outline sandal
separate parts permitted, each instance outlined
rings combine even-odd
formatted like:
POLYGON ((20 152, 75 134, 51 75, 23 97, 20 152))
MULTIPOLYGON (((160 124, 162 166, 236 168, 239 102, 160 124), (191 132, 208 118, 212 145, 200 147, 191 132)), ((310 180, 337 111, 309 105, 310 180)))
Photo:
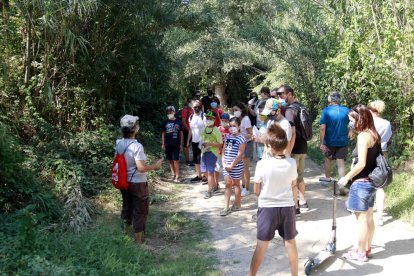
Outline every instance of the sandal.
POLYGON ((231 209, 229 208, 224 208, 224 209, 220 211, 220 216, 226 216, 231 213, 231 209))
POLYGON ((231 211, 240 211, 241 210, 241 206, 237 206, 233 204, 231 208, 231 211))
POLYGON ((366 253, 361 253, 356 251, 350 250, 347 253, 343 254, 343 256, 342 257, 348 260, 354 260, 360 262, 367 262, 368 260, 366 253))

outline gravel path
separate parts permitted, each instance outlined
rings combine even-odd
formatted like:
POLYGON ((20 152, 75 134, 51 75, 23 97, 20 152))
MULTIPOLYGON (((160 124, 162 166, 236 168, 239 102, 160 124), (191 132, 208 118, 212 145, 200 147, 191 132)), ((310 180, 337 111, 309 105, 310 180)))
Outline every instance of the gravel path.
MULTIPOLYGON (((373 243, 373 258, 366 263, 360 263, 346 260, 340 257, 354 244, 356 233, 356 225, 354 217, 345 210, 345 197, 339 197, 337 203, 337 251, 335 256, 329 259, 316 271, 312 272, 312 275, 380 275, 414 275, 410 270, 409 265, 410 261, 414 261, 414 228, 403 222, 393 219, 389 216, 385 216, 384 226, 376 228, 373 243)), ((246 275, 256 243, 256 225, 252 217, 257 211, 257 198, 254 194, 242 198, 242 211, 234 212, 224 218, 218 215, 224 204, 223 183, 219 193, 208 199, 203 199, 203 192, 207 189, 207 185, 187 183, 182 204, 182 210, 203 219, 211 226, 212 240, 219 262, 217 266, 223 275, 246 275)), ((305 166, 305 179, 307 186, 307 199, 309 206, 309 211, 303 213, 297 221, 297 228, 299 233, 296 239, 299 253, 299 275, 305 275, 303 266, 309 256, 313 256, 318 252, 323 249, 330 236, 332 217, 332 188, 323 186, 318 183, 318 178, 322 176, 322 169, 312 161, 307 158, 305 166)), ((275 239, 271 242, 264 261, 257 275, 290 275, 286 253, 281 239, 277 234, 275 239)), ((191 176, 192 170, 186 166, 184 170, 189 178, 191 176)), ((255 164, 251 164, 252 178, 253 176, 255 164)))

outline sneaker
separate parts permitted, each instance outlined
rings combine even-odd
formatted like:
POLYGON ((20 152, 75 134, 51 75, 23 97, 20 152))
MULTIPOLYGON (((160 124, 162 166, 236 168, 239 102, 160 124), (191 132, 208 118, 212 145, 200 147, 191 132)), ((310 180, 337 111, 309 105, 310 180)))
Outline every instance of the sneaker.
POLYGON ((224 209, 220 211, 220 216, 226 216, 231 213, 231 209, 229 208, 224 208, 224 209))
POLYGON ((250 190, 249 192, 246 188, 243 187, 241 193, 241 195, 242 197, 247 196, 250 194, 250 190))
MULTIPOLYGON (((366 257, 368 258, 372 258, 372 254, 371 249, 370 247, 365 253, 366 257)), ((347 252, 351 251, 355 252, 356 254, 358 250, 357 248, 353 248, 351 249, 347 252)))
POLYGON ((185 163, 187 164, 185 165, 192 167, 196 166, 195 165, 193 162, 189 161, 185 163))
POLYGON ((361 253, 351 250, 341 256, 344 258, 348 260, 354 260, 360 262, 367 262, 368 260, 366 253, 361 253))
POLYGON ((241 210, 241 206, 237 206, 233 204, 231 208, 231 211, 240 211, 241 210))
POLYGON ((213 186, 212 193, 214 194, 218 193, 220 189, 219 186, 215 186, 214 188, 213 186))
POLYGON ((195 182, 199 182, 203 179, 201 177, 197 176, 193 178, 190 180, 190 182, 195 183, 195 182))
POLYGON ((384 223, 382 218, 378 218, 380 219, 376 219, 376 226, 383 226, 384 223))
POLYGON ((208 199, 212 197, 212 192, 205 192, 204 195, 204 199, 208 199))
POLYGON ((300 217, 301 215, 301 213, 300 208, 296 208, 296 217, 300 217))
POLYGON ((307 211, 309 208, 307 202, 306 202, 302 204, 301 204, 299 200, 298 201, 298 205, 300 209, 300 210, 307 211))
POLYGON ((173 182, 176 183, 181 183, 182 181, 183 180, 179 177, 176 177, 173 182))
POLYGON ((203 176, 201 179, 201 181, 203 185, 208 184, 208 180, 207 177, 203 176))

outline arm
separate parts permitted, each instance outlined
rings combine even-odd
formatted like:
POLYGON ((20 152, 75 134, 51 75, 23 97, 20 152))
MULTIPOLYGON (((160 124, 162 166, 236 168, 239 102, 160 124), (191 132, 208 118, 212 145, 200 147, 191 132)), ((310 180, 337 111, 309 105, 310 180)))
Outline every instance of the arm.
POLYGON ((184 137, 182 129, 180 132, 180 147, 182 150, 184 143, 187 141, 184 141, 184 137))
POLYGON ((326 130, 326 126, 325 124, 321 124, 320 127, 320 150, 323 152, 327 151, 326 150, 326 146, 327 147, 324 143, 324 138, 326 130))
POLYGON ((293 126, 291 127, 292 133, 292 137, 289 143, 288 142, 288 146, 286 150, 286 154, 290 155, 294 146, 296 138, 296 130, 295 126, 293 126))
POLYGON ((143 173, 154 170, 159 170, 162 164, 163 159, 158 159, 155 164, 149 165, 145 164, 145 160, 135 160, 138 172, 143 173))
POLYGON ((236 157, 230 165, 231 165, 231 169, 232 168, 236 165, 237 165, 239 161, 243 158, 243 154, 245 150, 246 144, 247 143, 244 143, 239 146, 239 148, 238 153, 236 157))
POLYGON ((253 135, 253 131, 251 126, 250 128, 246 128, 247 133, 245 137, 247 139, 252 139, 253 135))
POLYGON ((255 182, 254 183, 254 193, 258 196, 260 195, 261 189, 261 183, 255 182))
POLYGON ((165 149, 165 131, 162 131, 162 140, 161 147, 164 151, 165 149))
POLYGON ((357 140, 358 161, 347 174, 338 181, 338 184, 342 185, 346 185, 349 181, 351 179, 360 172, 362 171, 366 164, 366 161, 368 149, 371 138, 370 134, 368 133, 360 133, 357 138, 357 140))

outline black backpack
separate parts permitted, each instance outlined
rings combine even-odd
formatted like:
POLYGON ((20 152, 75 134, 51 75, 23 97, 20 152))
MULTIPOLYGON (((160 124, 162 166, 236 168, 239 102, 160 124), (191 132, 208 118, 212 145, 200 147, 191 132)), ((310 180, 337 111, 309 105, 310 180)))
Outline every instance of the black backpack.
POLYGON ((312 127, 312 122, 308 113, 306 109, 302 104, 296 102, 291 105, 292 109, 293 107, 297 112, 297 119, 298 117, 300 127, 298 131, 304 140, 308 141, 311 140, 313 134, 312 127))

